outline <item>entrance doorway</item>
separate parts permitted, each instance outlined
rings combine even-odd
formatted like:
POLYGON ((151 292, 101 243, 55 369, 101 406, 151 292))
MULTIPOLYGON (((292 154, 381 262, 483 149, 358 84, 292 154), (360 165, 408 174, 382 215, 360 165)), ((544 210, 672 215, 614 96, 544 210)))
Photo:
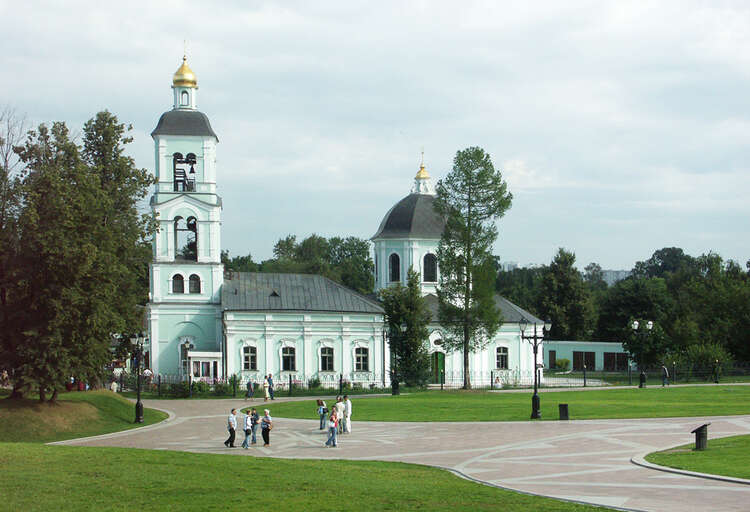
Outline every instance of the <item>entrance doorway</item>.
POLYGON ((432 382, 434 384, 441 384, 441 376, 445 369, 445 354, 441 352, 434 352, 431 356, 432 382))

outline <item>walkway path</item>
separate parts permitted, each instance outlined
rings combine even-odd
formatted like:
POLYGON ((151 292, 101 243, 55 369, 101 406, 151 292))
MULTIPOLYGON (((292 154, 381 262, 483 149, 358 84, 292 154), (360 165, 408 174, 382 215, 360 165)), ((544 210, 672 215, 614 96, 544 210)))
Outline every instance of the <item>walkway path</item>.
MULTIPOLYGON (((64 444, 179 450, 202 453, 226 453, 241 456, 399 461, 438 466, 455 470, 470 478, 491 484, 531 493, 633 510, 666 511, 746 511, 750 508, 750 486, 656 471, 631 464, 630 457, 692 441, 691 429, 710 421, 709 438, 750 433, 750 416, 696 418, 522 422, 443 423, 410 423, 356 422, 356 397, 353 434, 340 436, 339 449, 323 448, 325 436, 318 428, 318 420, 276 419, 269 448, 229 449, 224 447, 226 417, 231 407, 242 408, 251 403, 240 400, 149 400, 144 405, 172 412, 170 420, 150 427, 87 439, 68 441, 64 444)), ((256 401, 254 405, 262 410, 264 403, 256 401)), ((274 403, 269 401, 271 413, 274 403)))

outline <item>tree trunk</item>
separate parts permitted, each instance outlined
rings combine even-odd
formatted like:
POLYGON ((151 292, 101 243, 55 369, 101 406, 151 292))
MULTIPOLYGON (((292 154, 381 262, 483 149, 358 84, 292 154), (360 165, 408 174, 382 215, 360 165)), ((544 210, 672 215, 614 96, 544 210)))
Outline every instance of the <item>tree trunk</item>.
POLYGON ((49 400, 50 405, 51 404, 55 404, 57 400, 58 395, 58 391, 56 387, 53 391, 53 393, 49 400))
POLYGON ((40 403, 44 403, 46 400, 46 391, 44 385, 40 385, 39 390, 39 401, 40 403))
POLYGON ((7 398, 12 399, 22 399, 23 397, 23 391, 17 382, 14 382, 12 391, 9 397, 7 398))
POLYGON ((469 354, 470 350, 469 343, 469 332, 468 323, 464 323, 464 328, 463 358, 464 387, 462 388, 466 389, 471 389, 471 384, 469 370, 469 354))

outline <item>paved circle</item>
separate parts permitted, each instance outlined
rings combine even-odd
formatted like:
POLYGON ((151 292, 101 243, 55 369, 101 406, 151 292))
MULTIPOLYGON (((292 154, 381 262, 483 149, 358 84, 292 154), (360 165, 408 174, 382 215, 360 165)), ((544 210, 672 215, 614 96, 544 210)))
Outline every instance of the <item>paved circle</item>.
MULTIPOLYGON (((131 447, 204 453, 223 453, 239 456, 397 461, 433 465, 452 469, 479 481, 531 493, 607 506, 650 511, 746 511, 750 509, 750 486, 657 471, 630 463, 630 457, 693 441, 692 429, 705 422, 711 422, 709 438, 750 433, 750 416, 686 418, 525 422, 420 423, 357 422, 355 396, 354 403, 353 433, 339 436, 339 448, 324 448, 325 434, 319 430, 317 419, 307 420, 276 418, 270 448, 254 447, 248 450, 224 448, 226 416, 232 407, 242 408, 252 404, 241 400, 148 400, 144 405, 170 412, 169 420, 149 427, 91 438, 68 441, 57 444, 131 447)), ((274 402, 256 402, 251 403, 261 410, 265 406, 273 412, 274 402)), ((238 433, 238 446, 243 437, 238 433)), ((315 407, 311 402, 311 418, 315 407)))

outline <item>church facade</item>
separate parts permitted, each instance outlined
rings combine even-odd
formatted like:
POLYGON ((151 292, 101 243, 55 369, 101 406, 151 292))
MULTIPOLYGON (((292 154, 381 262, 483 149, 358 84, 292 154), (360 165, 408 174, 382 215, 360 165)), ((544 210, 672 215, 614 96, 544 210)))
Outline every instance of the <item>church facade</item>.
MULTIPOLYGON (((150 301, 147 309, 149 366, 155 373, 210 380, 236 375, 244 382, 249 379, 257 382, 270 373, 280 382, 317 380, 333 386, 341 376, 348 382, 365 386, 389 386, 390 357, 381 304, 324 277, 312 275, 232 272, 222 268, 220 235, 222 202, 217 189, 216 149, 219 141, 206 115, 197 110, 197 79, 184 58, 173 78, 173 108, 162 115, 153 131, 156 182, 150 205, 159 225, 153 240, 153 261, 150 267, 150 301)), ((405 284, 408 268, 414 268, 421 276, 423 293, 435 319, 437 308, 436 287, 439 277, 436 253, 444 222, 433 210, 434 190, 427 170, 421 165, 411 192, 389 210, 373 238, 376 291, 399 282, 405 284)), ((505 322, 484 350, 471 354, 472 383, 487 384, 492 377, 506 384, 533 375, 533 357, 529 344, 520 339, 519 322, 523 316, 531 325, 542 322, 498 295, 496 299, 505 322)), ((433 382, 462 380, 462 353, 445 353, 439 324, 430 325, 429 349, 432 357, 433 382)))

